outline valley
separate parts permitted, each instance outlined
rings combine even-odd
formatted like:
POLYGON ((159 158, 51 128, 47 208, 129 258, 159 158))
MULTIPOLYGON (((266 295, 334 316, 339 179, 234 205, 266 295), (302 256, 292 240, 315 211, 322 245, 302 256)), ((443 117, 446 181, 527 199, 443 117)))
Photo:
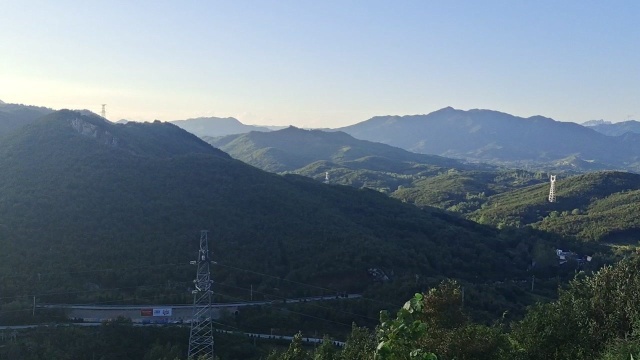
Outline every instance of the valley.
MULTIPOLYGON (((380 311, 394 313, 417 293, 464 306, 464 315, 451 331, 488 331, 494 341, 520 333, 495 327, 498 317, 509 330, 526 325, 536 304, 554 304, 577 272, 593 277, 633 252, 638 226, 635 217, 640 177, 633 172, 613 171, 584 172, 575 168, 558 174, 556 203, 547 202, 549 172, 542 168, 518 169, 471 159, 414 153, 396 147, 355 138, 345 133, 293 128, 201 139, 167 122, 114 124, 92 113, 61 110, 17 121, 23 123, 0 137, 0 259, 0 325, 67 323, 71 317, 106 321, 96 328, 64 328, 53 336, 110 331, 110 325, 135 338, 163 330, 131 327, 137 323, 146 324, 139 313, 146 308, 182 309, 165 322, 186 322, 192 302, 194 268, 188 264, 197 252, 197 232, 209 228, 212 259, 213 301, 222 308, 216 314, 216 326, 228 343, 252 341, 226 339, 231 333, 264 334, 293 337, 299 330, 318 340, 325 334, 349 347, 349 341, 379 324, 380 311), (590 261, 560 260, 558 248, 581 259, 588 256, 590 261), (94 308, 109 313, 104 315, 81 312, 94 308)), ((250 350, 241 358, 258 359, 274 349, 273 338, 260 345, 237 345, 250 350)), ((163 336, 184 337, 184 328, 170 327, 163 336)), ((24 341, 36 340, 38 328, 25 329, 24 341)), ((491 351, 506 351, 496 342, 491 351)), ((224 350, 233 357, 236 350, 224 350)))

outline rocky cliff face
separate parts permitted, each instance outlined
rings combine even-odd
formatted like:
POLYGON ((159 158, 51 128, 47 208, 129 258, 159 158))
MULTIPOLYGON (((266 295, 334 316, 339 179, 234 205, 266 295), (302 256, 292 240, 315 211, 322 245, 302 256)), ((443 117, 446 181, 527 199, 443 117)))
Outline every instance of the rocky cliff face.
POLYGON ((113 136, 110 132, 103 129, 80 118, 74 118, 69 120, 71 127, 76 131, 82 135, 94 138, 100 142, 106 145, 110 145, 116 147, 118 146, 119 140, 117 137, 113 136))

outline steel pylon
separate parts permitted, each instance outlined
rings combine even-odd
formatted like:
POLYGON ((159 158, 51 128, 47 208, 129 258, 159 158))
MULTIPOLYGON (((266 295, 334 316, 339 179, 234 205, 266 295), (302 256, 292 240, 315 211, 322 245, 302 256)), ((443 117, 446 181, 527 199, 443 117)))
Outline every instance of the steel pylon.
POLYGON ((193 310, 191 321, 188 357, 189 360, 214 360, 214 348, 212 314, 212 282, 210 271, 211 260, 208 245, 208 231, 202 230, 200 238, 200 246, 197 260, 190 263, 197 266, 197 274, 194 283, 194 289, 192 292, 194 297, 193 310))

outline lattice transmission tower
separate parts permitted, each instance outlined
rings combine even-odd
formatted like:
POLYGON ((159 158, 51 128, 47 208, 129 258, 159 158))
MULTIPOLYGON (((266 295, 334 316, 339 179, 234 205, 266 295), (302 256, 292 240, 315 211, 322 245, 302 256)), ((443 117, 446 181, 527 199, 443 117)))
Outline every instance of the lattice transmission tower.
POLYGON ((555 185, 556 179, 556 175, 551 175, 550 178, 550 190, 548 200, 550 203, 556 202, 556 196, 555 189, 556 191, 555 185))
POLYGON ((191 322, 188 357, 189 360, 199 360, 203 359, 210 360, 214 360, 214 348, 212 314, 212 282, 210 270, 211 261, 208 244, 208 231, 202 230, 200 238, 200 245, 197 260, 190 263, 197 266, 197 274, 194 283, 195 288, 192 292, 194 296, 193 311, 191 322))

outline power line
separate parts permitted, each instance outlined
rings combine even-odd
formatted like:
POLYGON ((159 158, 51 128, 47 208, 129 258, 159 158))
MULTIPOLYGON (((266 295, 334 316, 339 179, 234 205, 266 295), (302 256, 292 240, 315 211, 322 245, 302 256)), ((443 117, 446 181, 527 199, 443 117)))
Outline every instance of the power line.
MULTIPOLYGON (((363 315, 357 314, 347 311, 335 308, 319 305, 313 302, 306 303, 302 303, 311 306, 328 310, 336 311, 341 312, 348 315, 360 317, 364 319, 375 321, 377 322, 380 319, 376 319, 363 315)), ((232 285, 225 284, 220 282, 216 282, 216 284, 237 289, 247 291, 251 289, 249 289, 236 286, 232 285)), ((288 298, 280 296, 274 295, 269 294, 255 290, 252 291, 263 295, 269 295, 283 300, 287 300, 288 298)), ((216 293, 218 294, 224 295, 218 292, 216 293)), ((276 305, 274 304, 268 304, 271 305, 276 305)))
MULTIPOLYGON (((340 291, 324 287, 292 280, 281 278, 281 277, 252 270, 244 269, 238 267, 222 264, 217 261, 214 265, 236 270, 254 274, 263 276, 291 283, 321 290, 326 291, 333 293, 339 293, 340 291)), ((394 304, 387 302, 362 296, 361 299, 365 300, 397 308, 401 307, 403 305, 394 304)))
MULTIPOLYGON (((62 275, 71 275, 106 272, 128 271, 160 267, 177 267, 189 265, 187 262, 179 262, 177 263, 167 263, 143 266, 139 266, 122 268, 108 268, 78 271, 73 271, 50 273, 36 274, 26 275, 28 276, 20 275, 2 276, 0 279, 4 280, 5 279, 31 277, 40 275, 40 277, 50 277, 62 275)), ((267 277, 294 284, 338 294, 341 291, 334 289, 288 279, 285 279, 275 275, 264 273, 258 271, 246 269, 230 265, 222 264, 217 262, 212 265, 215 265, 230 269, 267 277)), ((398 307, 403 304, 395 304, 375 299, 362 296, 361 299, 389 306, 398 307)), ((0 299, 5 299, 6 297, 0 297, 0 299)))
MULTIPOLYGON (((5 297, 0 297, 0 300, 12 299, 16 299, 35 296, 38 297, 43 297, 53 295, 64 295, 86 293, 111 291, 120 290, 133 289, 152 288, 166 286, 166 282, 161 284, 145 285, 140 285, 128 287, 122 287, 101 289, 87 290, 68 291, 43 293, 35 294, 28 294, 20 295, 5 297)), ((174 284, 187 284, 192 282, 171 282, 174 284)))
POLYGON ((18 275, 4 276, 0 277, 1 280, 14 278, 18 278, 31 277, 40 275, 42 277, 48 277, 60 275, 73 275, 90 273, 94 273, 116 271, 124 271, 137 270, 157 267, 172 266, 176 267, 181 266, 186 266, 190 263, 182 262, 180 263, 170 263, 141 266, 132 267, 124 268, 126 267, 95 269, 91 270, 77 271, 60 272, 52 273, 48 272, 36 274, 22 275, 18 275))
MULTIPOLYGON (((330 319, 322 318, 316 316, 294 311, 289 309, 286 309, 286 311, 292 313, 307 317, 313 318, 319 320, 332 323, 349 327, 353 326, 351 325, 340 322, 331 320, 330 319)), ((234 296, 217 293, 228 298, 237 300, 241 300, 243 299, 234 296)), ((278 309, 274 304, 269 303, 265 305, 278 309)))

